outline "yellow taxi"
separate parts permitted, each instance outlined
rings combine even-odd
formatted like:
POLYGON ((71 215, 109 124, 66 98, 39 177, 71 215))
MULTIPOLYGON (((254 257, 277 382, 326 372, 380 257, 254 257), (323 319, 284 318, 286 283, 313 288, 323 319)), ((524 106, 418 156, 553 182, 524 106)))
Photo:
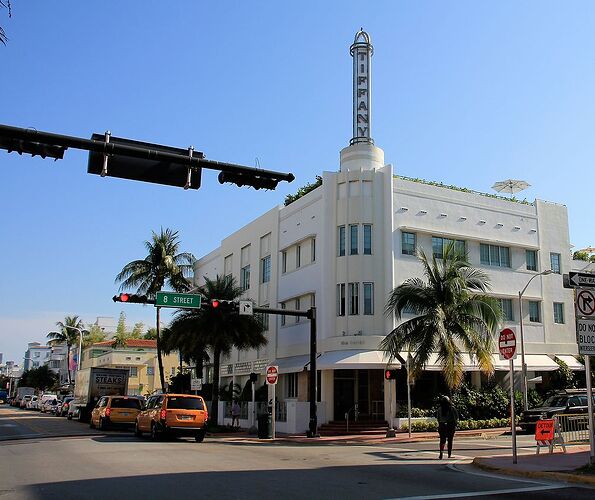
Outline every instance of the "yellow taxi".
POLYGON ((135 429, 135 435, 140 438, 146 431, 155 441, 163 435, 174 436, 193 436, 197 442, 203 442, 206 432, 206 426, 208 419, 208 411, 204 399, 200 396, 180 394, 162 394, 149 397, 145 408, 136 416, 135 429))
POLYGON ((126 396, 103 396, 98 401, 91 413, 90 427, 104 430, 112 426, 122 426, 135 424, 136 418, 142 408, 142 403, 140 399, 136 397, 126 396))

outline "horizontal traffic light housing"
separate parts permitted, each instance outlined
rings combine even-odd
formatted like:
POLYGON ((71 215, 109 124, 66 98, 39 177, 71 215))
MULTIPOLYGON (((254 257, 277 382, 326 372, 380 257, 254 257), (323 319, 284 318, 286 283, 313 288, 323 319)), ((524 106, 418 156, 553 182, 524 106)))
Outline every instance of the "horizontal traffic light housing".
POLYGON ((385 379, 388 380, 396 380, 398 375, 399 370, 395 369, 386 369, 385 372, 385 379))
POLYGON ((239 309, 239 304, 233 300, 221 299, 212 299, 209 304, 212 309, 216 309, 222 312, 237 312, 239 309))
POLYGON ((240 187, 245 186, 253 187, 257 190, 262 189, 274 190, 277 186, 279 180, 250 173, 242 173, 222 171, 218 176, 218 180, 220 184, 229 183, 235 184, 240 187))
POLYGON ((155 302, 153 299, 149 299, 146 295, 133 294, 127 293, 121 293, 113 297, 113 302, 133 303, 152 304, 155 302))
POLYGON ((55 159, 53 160, 63 159, 64 153, 67 147, 56 145, 49 143, 31 141, 4 137, 0 137, 0 149, 6 149, 9 153, 16 152, 20 155, 25 154, 31 154, 33 157, 38 156, 45 158, 49 157, 55 159))

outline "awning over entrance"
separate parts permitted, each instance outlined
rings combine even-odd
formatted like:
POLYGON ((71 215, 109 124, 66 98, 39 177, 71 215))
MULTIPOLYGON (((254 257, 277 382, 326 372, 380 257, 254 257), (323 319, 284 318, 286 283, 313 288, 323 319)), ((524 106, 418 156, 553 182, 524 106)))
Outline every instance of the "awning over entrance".
POLYGON ((301 355, 299 356, 295 356, 284 358, 279 358, 269 364, 278 366, 280 374, 300 372, 309 367, 305 366, 309 363, 310 359, 310 355, 301 355))
MULTIPOLYGON (((389 357, 384 351, 352 350, 346 350, 344 351, 332 351, 324 353, 318 358, 317 365, 317 369, 325 370, 326 369, 386 369, 389 357)), ((400 368, 401 364, 396 359, 391 362, 391 367, 400 368)))
MULTIPOLYGON (((525 363, 526 361, 528 371, 553 371, 558 369, 559 365, 548 356, 544 354, 529 354, 525 355, 525 363)), ((494 368, 499 371, 505 371, 509 370, 509 361, 499 359, 499 355, 494 354, 493 357, 494 368)), ((521 356, 517 354, 517 358, 514 361, 514 371, 521 371, 521 356)))
POLYGON ((585 369, 584 365, 579 362, 574 356, 570 355, 556 355, 556 359, 557 358, 567 364, 570 369, 576 371, 584 371, 585 369))
MULTIPOLYGON (((438 359, 438 353, 432 353, 429 358, 424 370, 429 371, 442 371, 442 366, 438 359)), ((479 371, 479 367, 472 359, 470 355, 466 353, 462 353, 463 369, 465 371, 479 371)), ((407 352, 398 353, 402 359, 406 362, 408 354, 407 352)))

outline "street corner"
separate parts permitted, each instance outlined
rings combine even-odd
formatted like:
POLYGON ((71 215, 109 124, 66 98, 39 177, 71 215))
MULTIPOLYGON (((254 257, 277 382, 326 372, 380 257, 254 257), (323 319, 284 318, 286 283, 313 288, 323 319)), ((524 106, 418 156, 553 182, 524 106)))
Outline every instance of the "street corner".
POLYGON ((517 464, 512 464, 512 456, 498 456, 476 457, 472 460, 471 465, 487 472, 533 479, 542 479, 552 481, 568 482, 595 486, 595 475, 587 473, 581 473, 577 470, 588 463, 588 452, 580 452, 568 453, 561 452, 545 455, 519 455, 517 464))

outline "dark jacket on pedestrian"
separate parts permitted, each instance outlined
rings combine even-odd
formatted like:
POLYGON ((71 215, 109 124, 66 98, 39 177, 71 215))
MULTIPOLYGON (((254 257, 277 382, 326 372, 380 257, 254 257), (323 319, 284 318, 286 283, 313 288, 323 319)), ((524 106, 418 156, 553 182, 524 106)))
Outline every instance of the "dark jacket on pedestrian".
POLYGON ((458 412, 455 407, 451 404, 445 404, 441 402, 438 408, 436 416, 438 423, 444 423, 457 425, 459 418, 458 412))

